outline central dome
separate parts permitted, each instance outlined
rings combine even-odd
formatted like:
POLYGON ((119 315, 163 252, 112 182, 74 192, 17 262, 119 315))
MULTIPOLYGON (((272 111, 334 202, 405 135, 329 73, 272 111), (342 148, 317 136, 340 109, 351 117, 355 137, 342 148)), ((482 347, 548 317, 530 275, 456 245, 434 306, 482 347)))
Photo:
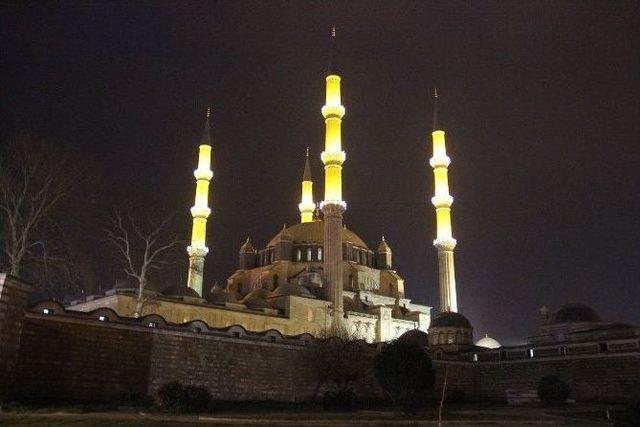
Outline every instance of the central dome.
MULTIPOLYGON (((269 241, 267 247, 275 246, 281 235, 285 230, 294 244, 315 244, 322 245, 324 242, 324 221, 314 221, 312 222, 300 223, 287 228, 276 235, 276 236, 269 241)), ((342 238, 343 242, 349 242, 355 246, 368 249, 368 247, 364 241, 352 231, 346 228, 343 228, 342 233, 342 238)))

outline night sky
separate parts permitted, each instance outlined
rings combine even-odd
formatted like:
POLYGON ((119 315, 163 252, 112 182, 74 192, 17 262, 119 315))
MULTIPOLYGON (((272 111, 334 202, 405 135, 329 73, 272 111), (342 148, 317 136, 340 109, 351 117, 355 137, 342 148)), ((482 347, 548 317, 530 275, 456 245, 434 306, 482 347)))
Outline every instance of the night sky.
POLYGON ((394 262, 411 299, 437 307, 437 258, 434 246, 433 177, 428 162, 431 152, 432 87, 438 86, 440 121, 447 133, 453 212, 459 308, 474 324, 476 339, 486 333, 508 344, 523 340, 534 325, 538 308, 544 303, 554 310, 567 301, 590 304, 606 320, 640 323, 640 67, 638 51, 638 2, 255 2, 213 2, 35 2, 2 8, 2 138, 20 131, 34 132, 79 150, 100 176, 98 199, 130 192, 142 204, 159 199, 168 208, 179 209, 187 230, 194 191, 193 174, 206 106, 212 105, 213 179, 205 283, 222 282, 237 268, 237 249, 248 234, 260 248, 285 224, 299 222, 298 204, 305 147, 311 148, 316 201, 322 199, 322 170, 324 79, 329 53, 329 27, 337 25, 345 116, 343 123, 343 147, 347 154, 343 175, 344 197, 348 204, 344 222, 374 248, 383 234, 394 251, 394 262))

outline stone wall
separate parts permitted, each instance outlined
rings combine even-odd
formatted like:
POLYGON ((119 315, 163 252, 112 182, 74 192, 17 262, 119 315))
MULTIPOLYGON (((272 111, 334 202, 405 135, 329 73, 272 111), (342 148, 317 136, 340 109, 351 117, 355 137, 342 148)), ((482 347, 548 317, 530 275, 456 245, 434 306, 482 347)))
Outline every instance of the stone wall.
MULTIPOLYGON (((313 396, 318 383, 312 360, 310 337, 288 339, 275 333, 261 336, 251 335, 238 326, 219 333, 209 333, 205 324, 200 322, 185 326, 165 325, 143 320, 138 324, 118 322, 109 317, 110 309, 96 313, 60 313, 59 309, 48 308, 49 314, 31 312, 26 315, 19 367, 20 381, 14 392, 19 398, 60 399, 75 401, 107 401, 117 399, 137 399, 154 394, 161 385, 170 381, 203 386, 209 389, 214 399, 243 401, 248 400, 268 400, 290 402, 307 400, 313 396)), ((368 378, 356 387, 361 395, 371 397, 380 392, 372 378, 368 378)), ((364 363, 371 363, 371 357, 362 357, 364 363)))
POLYGON ((604 353, 593 355, 569 356, 554 358, 520 360, 516 361, 472 362, 433 361, 437 368, 436 386, 440 389, 444 379, 445 368, 448 369, 447 389, 453 394, 462 395, 469 400, 498 401, 503 402, 507 401, 507 393, 524 393, 537 390, 539 379, 546 375, 555 375, 565 380, 572 390, 569 398, 578 401, 619 402, 638 398, 640 394, 640 353, 631 353, 611 354, 604 353))
POLYGON ((31 291, 31 287, 20 281, 5 273, 0 273, 0 397, 4 395, 10 389, 17 359, 17 353, 20 343, 22 326, 26 302, 31 291))

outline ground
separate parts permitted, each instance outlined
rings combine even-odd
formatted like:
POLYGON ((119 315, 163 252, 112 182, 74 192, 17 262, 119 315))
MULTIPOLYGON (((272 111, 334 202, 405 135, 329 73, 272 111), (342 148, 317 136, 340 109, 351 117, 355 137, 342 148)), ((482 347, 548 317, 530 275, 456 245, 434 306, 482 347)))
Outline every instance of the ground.
MULTIPOLYGON (((182 426, 196 425, 213 426, 233 425, 238 426, 297 426, 303 424, 307 426, 406 426, 437 425, 437 412, 432 410, 410 417, 387 411, 361 411, 353 413, 335 413, 304 411, 272 411, 245 413, 224 413, 201 415, 178 416, 154 412, 146 412, 129 408, 121 411, 88 412, 84 413, 51 409, 35 411, 8 412, 0 413, 0 426, 13 426, 54 427, 60 426, 123 427, 182 426)), ((602 405, 574 405, 566 408, 553 410, 531 407, 523 408, 501 407, 486 409, 463 407, 448 410, 443 417, 444 421, 443 425, 488 425, 507 426, 538 425, 587 426, 612 425, 607 419, 607 408, 613 415, 622 408, 602 405)))

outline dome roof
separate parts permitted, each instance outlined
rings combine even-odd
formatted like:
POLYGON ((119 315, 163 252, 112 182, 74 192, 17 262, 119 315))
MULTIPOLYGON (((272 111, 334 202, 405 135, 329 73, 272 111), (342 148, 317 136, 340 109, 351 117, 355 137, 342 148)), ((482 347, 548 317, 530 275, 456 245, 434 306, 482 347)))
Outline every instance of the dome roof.
POLYGON ((390 253, 392 252, 383 235, 380 243, 378 246, 377 252, 382 253, 390 253))
POLYGON ((270 308, 267 299, 269 296, 269 291, 263 288, 259 288, 252 291, 243 298, 240 302, 248 307, 253 309, 257 309, 270 308))
POLYGON ((481 347, 492 349, 495 349, 501 347, 501 344, 496 340, 492 338, 487 335, 484 335, 486 336, 482 338, 475 343, 476 346, 481 347))
POLYGON ((557 311, 553 316, 552 323, 567 323, 590 322, 601 322, 600 318, 594 310, 587 306, 580 304, 566 304, 557 311))
MULTIPOLYGON (((314 221, 312 222, 300 223, 284 229, 267 244, 267 248, 275 245, 280 239, 281 234, 286 231, 285 236, 295 244, 302 244, 309 243, 322 245, 324 241, 324 221, 314 221)), ((364 248, 369 248, 362 239, 349 229, 343 227, 342 234, 343 242, 349 242, 356 246, 364 248)))
POLYGON ((422 348, 427 347, 429 342, 427 333, 418 329, 413 329, 402 334, 398 339, 400 341, 404 341, 413 342, 417 344, 422 348))
POLYGON ((227 290, 222 288, 216 283, 211 289, 209 293, 206 297, 206 299, 208 302, 216 304, 233 303, 237 302, 233 294, 227 290))
POLYGON ((184 297, 201 298, 199 294, 193 289, 183 285, 175 285, 165 289, 162 293, 163 295, 173 297, 184 297))
POLYGON ((251 253, 251 254, 255 253, 255 250, 250 241, 250 239, 248 236, 246 240, 244 243, 241 247, 239 252, 242 253, 251 253))
POLYGON ((300 285, 287 282, 284 282, 277 287, 274 291, 270 293, 269 297, 273 298, 276 297, 287 296, 291 295, 296 296, 312 297, 312 295, 307 289, 300 285))
POLYGON ((472 329, 471 325, 467 318, 460 313, 452 312, 444 312, 439 314, 431 320, 430 328, 435 327, 456 327, 472 329))

